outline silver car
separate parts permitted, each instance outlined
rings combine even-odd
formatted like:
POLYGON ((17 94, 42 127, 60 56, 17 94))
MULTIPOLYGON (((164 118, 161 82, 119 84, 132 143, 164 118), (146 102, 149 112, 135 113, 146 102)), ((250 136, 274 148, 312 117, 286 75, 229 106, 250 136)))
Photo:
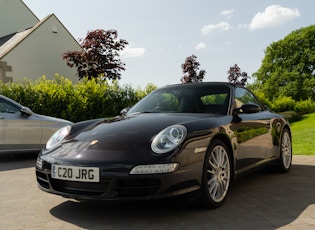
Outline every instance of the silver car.
POLYGON ((13 100, 6 97, 0 94, 0 153, 36 152, 43 148, 50 136, 57 130, 64 126, 72 123, 72 122, 65 120, 57 118, 41 115, 35 113, 30 109, 21 105, 13 100))

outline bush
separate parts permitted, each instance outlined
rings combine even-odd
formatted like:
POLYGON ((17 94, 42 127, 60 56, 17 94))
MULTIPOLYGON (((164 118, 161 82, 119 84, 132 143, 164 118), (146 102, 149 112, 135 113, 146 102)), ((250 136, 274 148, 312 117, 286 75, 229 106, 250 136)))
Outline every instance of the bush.
POLYGON ((118 115, 122 109, 131 106, 157 87, 150 84, 143 90, 139 88, 136 90, 128 85, 120 86, 117 81, 110 82, 104 81, 101 82, 96 79, 88 80, 84 79, 77 84, 73 84, 69 79, 57 75, 54 80, 47 80, 44 76, 35 81, 31 80, 25 80, 15 83, 4 83, 0 81, 0 94, 9 97, 23 105, 32 109, 35 113, 62 118, 75 122, 102 117, 109 117, 118 115))
POLYGON ((272 101, 271 108, 273 110, 277 112, 294 111, 295 104, 296 104, 295 100, 294 100, 290 97, 280 97, 282 98, 278 98, 272 101))
POLYGON ((287 111, 279 113, 284 116, 290 123, 294 122, 299 121, 302 119, 302 116, 298 113, 294 111, 287 111))
POLYGON ((294 108, 294 112, 295 111, 300 114, 303 115, 303 114, 307 114, 315 112, 315 103, 309 98, 308 100, 304 100, 302 101, 296 102, 296 104, 294 108))
POLYGON ((264 93, 260 91, 254 91, 255 94, 263 104, 269 108, 272 108, 272 102, 271 102, 266 98, 264 93))
POLYGON ((268 107, 272 109, 273 111, 282 113, 283 112, 288 112, 290 118, 291 117, 295 117, 300 115, 307 114, 315 112, 315 104, 312 100, 311 98, 301 101, 296 101, 289 97, 283 96, 285 97, 279 97, 271 102, 266 98, 265 94, 261 90, 255 89, 255 85, 250 85, 249 89, 250 88, 253 88, 254 90, 255 95, 260 99, 260 101, 268 107), (296 115, 292 114, 292 112, 296 112, 296 115))

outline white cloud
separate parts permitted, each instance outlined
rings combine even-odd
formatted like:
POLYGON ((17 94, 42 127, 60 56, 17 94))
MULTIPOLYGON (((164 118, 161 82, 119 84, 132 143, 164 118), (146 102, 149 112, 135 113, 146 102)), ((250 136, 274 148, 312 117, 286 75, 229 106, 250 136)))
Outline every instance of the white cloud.
POLYGON ((220 13, 220 15, 225 16, 228 18, 230 18, 234 12, 234 9, 229 9, 231 10, 225 10, 220 13))
POLYGON ((210 24, 203 27, 201 31, 203 35, 205 35, 211 32, 216 31, 220 31, 229 30, 231 27, 229 23, 225 22, 219 22, 221 23, 214 24, 210 24))
POLYGON ((120 51, 120 55, 123 57, 140 57, 144 56, 144 55, 146 51, 143 47, 132 47, 129 45, 127 46, 126 46, 124 50, 120 51))
POLYGON ((267 7, 266 7, 264 12, 258 12, 254 17, 249 27, 250 29, 251 30, 276 27, 280 25, 284 24, 289 21, 300 16, 299 10, 295 8, 294 9, 283 7, 279 5, 271 5, 267 7))
POLYGON ((198 50, 205 49, 206 48, 206 44, 202 42, 200 42, 200 43, 196 45, 195 49, 198 50))

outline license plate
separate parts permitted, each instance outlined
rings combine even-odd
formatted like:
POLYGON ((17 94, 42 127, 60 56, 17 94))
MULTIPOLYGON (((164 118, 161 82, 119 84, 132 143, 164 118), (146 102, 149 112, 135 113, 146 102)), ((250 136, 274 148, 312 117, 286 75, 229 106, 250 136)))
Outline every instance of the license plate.
POLYGON ((99 172, 99 168, 95 167, 84 167, 68 166, 56 165, 52 165, 52 169, 51 174, 52 178, 56 179, 73 181, 88 182, 99 182, 100 180, 99 172))

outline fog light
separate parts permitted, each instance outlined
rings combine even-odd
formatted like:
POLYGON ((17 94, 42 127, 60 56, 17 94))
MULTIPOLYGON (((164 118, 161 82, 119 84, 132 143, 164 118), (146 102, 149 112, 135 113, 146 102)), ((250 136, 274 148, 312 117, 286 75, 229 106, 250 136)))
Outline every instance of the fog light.
POLYGON ((178 167, 179 164, 177 163, 171 163, 167 164, 161 164, 143 165, 139 165, 134 167, 130 172, 130 174, 157 174, 175 172, 178 167))

